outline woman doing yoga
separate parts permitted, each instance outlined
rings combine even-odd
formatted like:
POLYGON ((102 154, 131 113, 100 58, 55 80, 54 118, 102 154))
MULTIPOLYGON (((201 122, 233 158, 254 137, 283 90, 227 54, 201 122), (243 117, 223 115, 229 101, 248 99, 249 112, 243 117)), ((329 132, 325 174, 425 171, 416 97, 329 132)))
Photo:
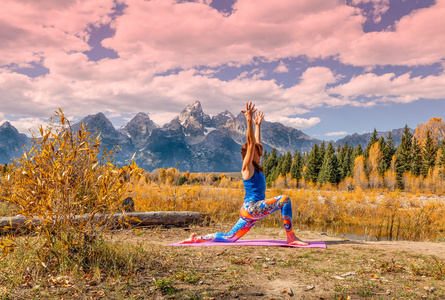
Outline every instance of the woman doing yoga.
POLYGON ((281 210, 282 217, 287 237, 287 244, 298 245, 308 245, 308 243, 302 241, 296 237, 293 231, 291 200, 287 195, 283 195, 270 199, 265 199, 266 182, 260 164, 263 148, 261 141, 261 134, 260 129, 264 114, 260 112, 256 112, 255 105, 251 103, 246 103, 246 110, 241 112, 245 115, 247 123, 247 143, 244 144, 241 150, 243 160, 242 171, 242 175, 245 191, 244 203, 240 211, 240 218, 233 228, 227 233, 220 233, 208 234, 200 237, 193 233, 188 239, 179 243, 198 243, 210 241, 219 242, 234 242, 246 234, 252 228, 256 221, 269 215, 277 210, 281 210), (255 131, 253 127, 253 121, 255 124, 255 131))

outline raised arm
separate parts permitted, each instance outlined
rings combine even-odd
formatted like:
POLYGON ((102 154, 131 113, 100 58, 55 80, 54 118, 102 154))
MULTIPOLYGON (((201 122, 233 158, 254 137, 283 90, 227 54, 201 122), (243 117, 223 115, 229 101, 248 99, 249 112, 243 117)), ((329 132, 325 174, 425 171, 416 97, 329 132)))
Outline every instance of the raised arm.
POLYGON ((264 113, 257 111, 255 114, 254 122, 255 124, 255 136, 256 142, 261 143, 261 123, 264 117, 264 113))
POLYGON ((255 137, 253 125, 252 120, 253 122, 253 116, 256 111, 255 105, 251 103, 246 103, 246 111, 241 111, 245 116, 247 124, 247 131, 246 135, 247 143, 247 152, 244 158, 242 168, 243 178, 247 179, 251 177, 254 172, 254 168, 252 162, 254 157, 255 141, 255 137))

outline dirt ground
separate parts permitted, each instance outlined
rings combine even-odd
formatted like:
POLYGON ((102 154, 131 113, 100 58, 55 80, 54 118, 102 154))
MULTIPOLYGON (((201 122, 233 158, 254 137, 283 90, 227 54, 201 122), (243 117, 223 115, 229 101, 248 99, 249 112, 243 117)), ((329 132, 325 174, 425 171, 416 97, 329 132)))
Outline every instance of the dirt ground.
MULTIPOLYGON (((349 240, 313 231, 296 231, 297 236, 306 241, 324 241, 328 249, 254 246, 170 247, 166 245, 185 239, 193 232, 202 235, 213 232, 227 232, 233 224, 215 224, 210 226, 182 228, 169 228, 161 227, 114 231, 107 235, 107 240, 117 246, 135 246, 143 259, 137 266, 137 272, 123 276, 93 280, 86 276, 77 279, 68 277, 54 278, 45 285, 24 285, 9 296, 0 295, 0 299, 160 299, 334 299, 445 299, 445 244, 438 242, 377 242, 349 240)), ((260 225, 252 229, 243 239, 268 239, 285 240, 285 234, 282 228, 264 228, 260 225)))
MULTIPOLYGON (((166 264, 170 266, 162 273, 153 274, 152 283, 155 287, 150 289, 150 294, 143 296, 152 299, 388 299, 445 299, 445 244, 436 242, 410 242, 404 241, 390 242, 386 241, 378 242, 350 240, 328 236, 324 233, 308 231, 298 231, 296 235, 306 241, 324 241, 327 245, 327 249, 253 246, 175 247, 164 246, 184 239, 194 232, 200 235, 213 232, 230 230, 230 225, 217 225, 209 227, 179 228, 158 228, 116 232, 110 239, 115 242, 127 242, 138 243, 148 249, 160 251, 163 255, 166 264), (168 281, 167 288, 158 284, 159 278, 168 281)), ((243 239, 285 239, 284 229, 255 227, 243 239)))

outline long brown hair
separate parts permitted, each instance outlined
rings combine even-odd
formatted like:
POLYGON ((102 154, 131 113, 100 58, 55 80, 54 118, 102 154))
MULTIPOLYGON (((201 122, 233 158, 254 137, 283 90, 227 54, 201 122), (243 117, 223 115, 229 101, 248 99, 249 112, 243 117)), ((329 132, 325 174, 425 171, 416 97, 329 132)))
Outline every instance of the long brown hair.
MULTIPOLYGON (((248 145, 247 143, 244 143, 241 149, 242 160, 243 158, 243 161, 247 153, 248 145)), ((261 143, 255 143, 255 147, 258 151, 260 154, 261 157, 263 152, 263 147, 261 143)), ((263 172, 263 167, 258 164, 254 161, 251 162, 253 163, 255 170, 257 170, 259 172, 263 172)))

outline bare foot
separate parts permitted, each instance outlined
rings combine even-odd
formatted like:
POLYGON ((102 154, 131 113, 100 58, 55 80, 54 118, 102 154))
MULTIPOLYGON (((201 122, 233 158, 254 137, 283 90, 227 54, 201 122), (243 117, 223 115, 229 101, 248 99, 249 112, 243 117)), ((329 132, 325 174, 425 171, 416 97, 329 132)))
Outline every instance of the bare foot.
POLYGON ((302 240, 296 239, 298 240, 290 241, 288 239, 287 244, 292 245, 296 245, 305 246, 309 245, 309 243, 301 241, 302 240))
POLYGON ((187 239, 183 241, 179 242, 179 244, 196 243, 198 243, 203 242, 201 238, 199 237, 194 233, 192 233, 190 237, 187 239))
POLYGON ((287 235, 287 244, 292 245, 298 245, 305 246, 309 245, 309 243, 302 241, 298 238, 297 238, 293 232, 292 233, 287 235))

